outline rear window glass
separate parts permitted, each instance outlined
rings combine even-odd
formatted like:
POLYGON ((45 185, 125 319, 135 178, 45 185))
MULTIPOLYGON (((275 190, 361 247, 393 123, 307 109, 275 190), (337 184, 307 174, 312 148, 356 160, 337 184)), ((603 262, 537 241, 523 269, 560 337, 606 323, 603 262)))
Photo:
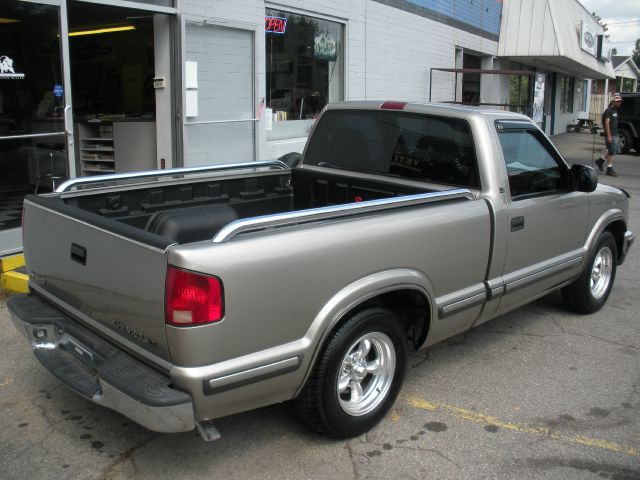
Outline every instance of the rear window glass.
POLYGON ((438 117, 391 111, 357 111, 341 110, 326 112, 321 118, 311 138, 305 154, 305 164, 331 167, 362 172, 390 175, 415 180, 474 188, 480 188, 477 162, 470 127, 465 120, 438 117))

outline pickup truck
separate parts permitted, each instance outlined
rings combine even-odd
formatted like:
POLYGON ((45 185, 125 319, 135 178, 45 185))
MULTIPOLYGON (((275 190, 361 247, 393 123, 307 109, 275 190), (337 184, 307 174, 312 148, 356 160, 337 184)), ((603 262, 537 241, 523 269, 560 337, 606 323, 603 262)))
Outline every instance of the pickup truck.
POLYGON ((319 116, 299 162, 265 161, 67 180, 55 193, 25 198, 23 222, 24 252, 30 277, 30 294, 8 299, 12 322, 29 341, 36 357, 49 371, 78 394, 158 432, 183 432, 197 428, 205 440, 217 439, 216 418, 288 400, 312 428, 334 438, 348 438, 367 432, 386 415, 402 387, 409 351, 420 350, 561 288, 567 307, 588 314, 602 308, 610 294, 616 274, 635 238, 628 226, 628 194, 600 183, 592 167, 568 164, 532 120, 515 113, 445 105, 363 101, 329 105, 319 116))

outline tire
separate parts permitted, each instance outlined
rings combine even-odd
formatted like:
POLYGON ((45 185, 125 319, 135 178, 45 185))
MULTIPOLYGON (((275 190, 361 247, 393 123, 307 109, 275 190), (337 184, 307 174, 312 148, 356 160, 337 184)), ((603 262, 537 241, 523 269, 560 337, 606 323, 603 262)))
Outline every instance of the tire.
POLYGON ((407 342, 406 335, 397 316, 387 309, 376 307, 361 311, 353 315, 332 335, 321 354, 311 375, 300 394, 294 401, 295 410, 311 428, 326 436, 337 438, 350 438, 363 434, 375 426, 386 414, 395 401, 404 380, 407 362, 407 342), (368 368, 375 369, 375 373, 367 372, 368 368))
POLYGON ((596 247, 589 258, 586 268, 575 282, 562 289, 564 303, 573 311, 585 314, 593 313, 599 310, 606 302, 613 286, 616 274, 618 254, 615 240, 611 232, 603 232, 599 237, 596 247))
POLYGON ((631 134, 626 130, 620 129, 618 133, 619 140, 620 150, 622 154, 627 154, 631 149, 633 144, 633 140, 631 134))

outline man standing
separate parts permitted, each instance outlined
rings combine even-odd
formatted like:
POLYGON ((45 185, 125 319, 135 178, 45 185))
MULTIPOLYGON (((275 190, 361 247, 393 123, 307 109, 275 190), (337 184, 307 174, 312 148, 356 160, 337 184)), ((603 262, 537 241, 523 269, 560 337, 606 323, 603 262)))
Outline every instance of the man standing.
POLYGON ((600 157, 596 162, 598 167, 602 172, 605 159, 607 162, 606 175, 617 177, 618 176, 613 167, 613 161, 616 154, 620 153, 618 133, 618 110, 623 101, 619 94, 615 94, 612 101, 602 115, 602 121, 604 129, 607 153, 604 159, 600 157))

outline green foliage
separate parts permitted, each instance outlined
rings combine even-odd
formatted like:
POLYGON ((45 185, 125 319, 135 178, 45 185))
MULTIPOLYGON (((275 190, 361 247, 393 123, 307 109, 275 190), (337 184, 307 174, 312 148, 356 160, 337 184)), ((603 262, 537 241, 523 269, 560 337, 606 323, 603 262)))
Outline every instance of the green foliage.
POLYGON ((635 44, 635 48, 632 53, 632 58, 635 64, 640 68, 640 38, 636 40, 635 44))

